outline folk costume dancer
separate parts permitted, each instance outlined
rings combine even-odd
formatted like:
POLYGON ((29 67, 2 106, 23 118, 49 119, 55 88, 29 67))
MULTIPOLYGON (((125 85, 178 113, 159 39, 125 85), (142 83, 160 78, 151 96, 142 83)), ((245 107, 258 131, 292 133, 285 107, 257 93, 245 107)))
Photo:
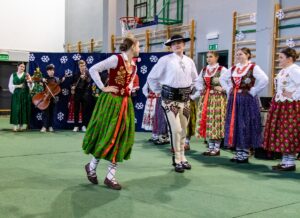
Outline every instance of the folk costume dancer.
POLYGON ((250 148, 262 147, 262 130, 260 110, 259 100, 257 96, 258 93, 268 85, 268 78, 259 66, 250 62, 251 57, 251 53, 250 49, 245 47, 238 50, 236 55, 238 63, 232 67, 225 73, 221 75, 220 80, 222 87, 226 90, 228 98, 227 110, 225 124, 225 138, 224 143, 230 147, 236 147, 236 154, 230 161, 237 163, 248 163, 249 153, 250 148))
POLYGON ((201 71, 196 81, 195 87, 197 91, 193 96, 193 98, 201 95, 199 102, 198 118, 197 123, 197 132, 199 137, 203 138, 208 140, 208 150, 203 153, 203 155, 210 156, 220 156, 220 148, 221 142, 224 137, 225 131, 225 120, 227 101, 226 94, 225 90, 221 87, 219 79, 221 75, 227 72, 226 68, 218 64, 218 53, 214 51, 207 52, 207 61, 208 65, 201 71))
POLYGON ((131 91, 134 89, 133 84, 137 71, 137 67, 132 59, 138 56, 139 52, 139 42, 135 39, 127 36, 120 45, 121 54, 113 55, 107 59, 98 63, 90 68, 90 74, 95 83, 102 91, 97 101, 83 141, 83 149, 86 154, 92 154, 93 158, 89 163, 85 165, 88 180, 94 184, 98 184, 96 170, 100 159, 105 159, 110 162, 104 184, 112 189, 120 190, 122 187, 116 179, 115 176, 117 168, 117 163, 130 158, 131 153, 134 142, 135 127, 134 108, 131 98, 131 91), (109 69, 108 87, 105 87, 101 80, 99 73, 109 69))
POLYGON ((295 162, 296 154, 300 152, 300 67, 294 63, 300 55, 292 48, 287 48, 280 51, 279 56, 279 64, 282 69, 275 78, 275 82, 276 92, 269 110, 264 133, 264 142, 263 144, 264 148, 268 150, 282 153, 282 160, 280 164, 272 167, 273 170, 280 171, 296 171, 296 166, 295 162))
POLYGON ((197 71, 194 63, 192 59, 183 54, 185 47, 185 42, 190 41, 190 38, 185 38, 180 35, 175 35, 165 42, 165 46, 170 46, 173 51, 173 53, 160 58, 156 65, 152 69, 147 79, 151 90, 153 90, 157 95, 161 95, 163 108, 166 116, 171 136, 171 145, 174 150, 173 159, 173 164, 175 167, 175 171, 181 173, 186 170, 190 170, 191 166, 185 156, 184 143, 185 145, 186 133, 187 127, 190 115, 190 106, 189 104, 191 91, 197 77, 197 71))

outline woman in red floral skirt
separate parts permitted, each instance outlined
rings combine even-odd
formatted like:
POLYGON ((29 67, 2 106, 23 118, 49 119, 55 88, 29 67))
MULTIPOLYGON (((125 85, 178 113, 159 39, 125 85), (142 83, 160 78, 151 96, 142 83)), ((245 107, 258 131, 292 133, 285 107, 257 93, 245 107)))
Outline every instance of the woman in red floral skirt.
POLYGON ((283 154, 281 163, 272 167, 273 170, 280 171, 295 171, 296 169, 295 161, 296 153, 300 152, 300 67, 294 63, 299 56, 295 50, 291 48, 285 48, 279 54, 279 64, 282 69, 278 74, 275 79, 276 92, 274 98, 273 98, 271 107, 269 111, 264 134, 264 148, 270 151, 280 152, 283 154))

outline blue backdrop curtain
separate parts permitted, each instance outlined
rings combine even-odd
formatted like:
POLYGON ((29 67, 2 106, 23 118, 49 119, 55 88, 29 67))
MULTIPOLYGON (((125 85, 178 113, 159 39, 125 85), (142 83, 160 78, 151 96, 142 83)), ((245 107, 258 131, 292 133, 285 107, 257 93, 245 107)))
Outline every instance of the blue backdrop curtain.
MULTIPOLYGON (((68 76, 64 82, 61 85, 62 92, 58 96, 58 101, 54 109, 53 124, 54 122, 54 129, 69 129, 73 128, 73 124, 67 123, 68 115, 68 105, 71 93, 70 92, 70 88, 72 80, 72 76, 79 72, 77 62, 80 60, 85 60, 88 68, 112 55, 111 53, 30 53, 29 71, 31 76, 38 66, 45 77, 46 75, 46 66, 49 64, 55 64, 55 76, 62 78, 65 74, 68 76)), ((139 81, 140 83, 140 89, 134 99, 136 127, 136 131, 144 131, 141 127, 146 99, 142 93, 142 89, 149 73, 160 57, 161 57, 169 53, 141 53, 137 61, 139 81)), ((42 124, 42 115, 41 111, 33 106, 32 108, 31 123, 31 128, 41 128, 42 124)))

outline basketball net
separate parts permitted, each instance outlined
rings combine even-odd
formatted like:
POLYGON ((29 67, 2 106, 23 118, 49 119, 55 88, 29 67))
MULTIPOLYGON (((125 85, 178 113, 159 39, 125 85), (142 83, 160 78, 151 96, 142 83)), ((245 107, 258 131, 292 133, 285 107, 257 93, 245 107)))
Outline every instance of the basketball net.
POLYGON ((138 23, 139 19, 138 17, 121 17, 120 19, 120 23, 122 32, 122 36, 125 37, 130 31, 131 30, 136 28, 138 23))

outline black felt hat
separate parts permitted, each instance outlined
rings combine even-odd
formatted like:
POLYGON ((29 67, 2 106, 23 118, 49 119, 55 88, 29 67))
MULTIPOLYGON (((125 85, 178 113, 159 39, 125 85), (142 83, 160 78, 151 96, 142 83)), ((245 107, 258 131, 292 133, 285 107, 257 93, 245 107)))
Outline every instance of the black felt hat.
POLYGON ((171 46, 172 43, 178 41, 180 41, 187 42, 191 40, 189 37, 186 38, 181 35, 177 34, 179 35, 174 35, 164 43, 166 46, 171 46))

